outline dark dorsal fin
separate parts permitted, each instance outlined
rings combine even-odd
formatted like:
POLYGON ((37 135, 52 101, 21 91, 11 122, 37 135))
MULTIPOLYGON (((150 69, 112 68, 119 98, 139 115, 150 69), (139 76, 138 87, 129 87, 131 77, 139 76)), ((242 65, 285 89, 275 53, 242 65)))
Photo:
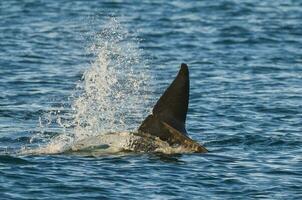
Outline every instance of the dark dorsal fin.
POLYGON ((181 133, 185 135, 187 134, 185 127, 186 116, 188 111, 189 91, 189 75, 188 66, 185 64, 181 64, 181 68, 178 73, 178 74, 174 80, 157 102, 153 109, 152 115, 150 115, 145 119, 141 125, 138 130, 144 132, 160 137, 162 139, 167 140, 167 137, 169 137, 162 128, 162 123, 165 123, 174 129, 181 133))
POLYGON ((189 75, 188 66, 185 64, 181 64, 181 67, 175 79, 160 98, 155 105, 153 109, 153 115, 162 121, 168 124, 177 130, 185 134, 186 134, 185 124, 186 120, 187 110, 188 112, 189 90, 189 75))

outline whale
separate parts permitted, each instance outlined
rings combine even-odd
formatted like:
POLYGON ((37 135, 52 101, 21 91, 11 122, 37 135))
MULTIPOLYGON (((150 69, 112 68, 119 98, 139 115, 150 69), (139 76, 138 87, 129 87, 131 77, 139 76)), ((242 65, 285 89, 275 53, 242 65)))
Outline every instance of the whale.
POLYGON ((129 132, 112 132, 104 134, 104 133, 77 141, 71 146, 71 151, 90 151, 101 150, 102 153, 107 152, 111 153, 116 152, 156 152, 168 154, 187 153, 205 153, 209 151, 196 141, 190 138, 186 130, 186 121, 189 103, 189 93, 190 87, 189 70, 187 64, 182 63, 178 73, 174 80, 167 88, 155 104, 152 110, 152 113, 146 117, 135 131, 129 132))
POLYGON ((157 101, 154 106, 151 113, 147 115, 145 119, 140 124, 136 130, 120 132, 97 133, 94 135, 89 135, 82 138, 66 138, 60 135, 56 137, 49 143, 36 149, 30 149, 23 151, 23 153, 36 154, 53 154, 69 152, 76 153, 82 153, 90 155, 100 155, 124 152, 177 154, 188 153, 205 153, 209 151, 202 145, 190 137, 186 129, 186 121, 189 103, 189 95, 190 88, 189 69, 186 63, 182 63, 178 73, 174 79, 157 101))

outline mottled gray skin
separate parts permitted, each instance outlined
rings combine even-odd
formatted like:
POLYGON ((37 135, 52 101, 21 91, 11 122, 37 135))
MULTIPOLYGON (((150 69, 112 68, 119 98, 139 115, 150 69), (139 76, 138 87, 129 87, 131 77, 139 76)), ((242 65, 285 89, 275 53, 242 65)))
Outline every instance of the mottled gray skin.
POLYGON ((157 102, 152 110, 152 114, 147 117, 142 123, 138 129, 138 132, 149 134, 157 137, 166 142, 173 147, 183 146, 184 147, 191 150, 193 152, 208 152, 206 148, 199 144, 195 141, 188 137, 187 132, 185 127, 186 117, 188 109, 189 97, 189 72, 187 64, 181 64, 181 68, 178 73, 178 74, 174 80, 157 102))

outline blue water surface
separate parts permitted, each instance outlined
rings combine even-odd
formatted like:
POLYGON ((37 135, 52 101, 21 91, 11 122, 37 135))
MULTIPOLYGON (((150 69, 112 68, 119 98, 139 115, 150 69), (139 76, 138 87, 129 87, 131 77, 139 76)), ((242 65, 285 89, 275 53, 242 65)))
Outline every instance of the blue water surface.
MULTIPOLYGON (((301 1, 282 0, 252 1, 225 0, 185 1, 108 1, 62 0, 58 1, 36 0, 0 0, 0 189, 0 199, 266 199, 302 199, 302 5, 301 1), (130 31, 135 30, 141 40, 140 47, 154 77, 156 90, 152 96, 156 99, 177 73, 180 63, 184 62, 189 65, 191 80, 190 104, 187 121, 187 129, 192 138, 203 144, 211 152, 204 154, 163 155, 136 153, 95 157, 72 154, 46 155, 19 155, 11 153, 29 143, 31 137, 39 131, 38 120, 43 113, 69 103, 68 99, 93 57, 85 49, 89 42, 86 36, 98 31, 112 15, 117 17, 130 31), (88 25, 93 21, 95 26, 88 25)), ((50 135, 60 133, 59 128, 45 133, 50 135)))

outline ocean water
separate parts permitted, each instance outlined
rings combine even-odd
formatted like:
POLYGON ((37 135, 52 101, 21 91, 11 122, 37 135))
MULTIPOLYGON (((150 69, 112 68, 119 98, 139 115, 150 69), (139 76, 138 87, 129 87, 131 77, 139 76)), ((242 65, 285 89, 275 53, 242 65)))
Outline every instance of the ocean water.
POLYGON ((302 3, 298 1, 283 0, 253 1, 224 0, 212 1, 131 1, 63 0, 57 1, 35 0, 1 0, 0 8, 0 199, 302 199, 302 3), (108 153, 100 155, 94 152, 72 152, 66 151, 74 139, 84 138, 108 131, 133 131, 151 110, 153 105, 175 76, 182 62, 188 63, 190 71, 191 85, 189 110, 187 118, 187 129, 190 136, 208 149, 209 153, 201 154, 108 153), (29 152, 41 147, 47 147, 40 151, 29 152))

